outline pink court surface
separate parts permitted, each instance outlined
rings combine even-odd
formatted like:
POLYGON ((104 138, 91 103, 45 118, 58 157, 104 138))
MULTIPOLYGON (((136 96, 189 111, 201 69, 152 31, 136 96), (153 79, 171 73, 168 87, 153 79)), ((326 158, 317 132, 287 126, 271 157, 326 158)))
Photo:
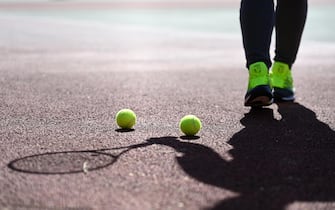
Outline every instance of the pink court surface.
POLYGON ((308 18, 297 60, 292 68, 297 96, 295 103, 280 103, 256 110, 242 106, 247 83, 247 76, 238 19, 239 1, 194 1, 188 0, 152 1, 92 1, 0 0, 0 210, 122 210, 188 210, 213 209, 236 210, 326 210, 335 209, 335 96, 335 30, 333 26, 335 4, 331 1, 314 0, 309 2, 308 18), (184 137, 178 127, 179 120, 186 114, 194 114, 202 120, 203 128, 194 139, 184 137), (137 123, 133 130, 119 130, 115 122, 115 115, 121 108, 131 108, 137 115, 137 123))

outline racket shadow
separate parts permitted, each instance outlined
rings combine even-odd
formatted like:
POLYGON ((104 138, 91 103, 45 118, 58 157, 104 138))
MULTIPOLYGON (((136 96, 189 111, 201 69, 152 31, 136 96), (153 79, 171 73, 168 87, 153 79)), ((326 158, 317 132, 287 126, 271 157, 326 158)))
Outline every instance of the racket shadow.
POLYGON ((145 142, 147 143, 143 143, 120 147, 108 148, 93 150, 64 151, 56 152, 50 152, 38 154, 27 156, 10 161, 7 166, 11 169, 18 172, 33 174, 50 175, 65 174, 86 173, 90 171, 94 171, 105 168, 112 165, 118 160, 120 156, 131 150, 136 148, 143 147, 151 145, 152 144, 145 142), (108 153, 111 151, 119 151, 114 154, 108 153))

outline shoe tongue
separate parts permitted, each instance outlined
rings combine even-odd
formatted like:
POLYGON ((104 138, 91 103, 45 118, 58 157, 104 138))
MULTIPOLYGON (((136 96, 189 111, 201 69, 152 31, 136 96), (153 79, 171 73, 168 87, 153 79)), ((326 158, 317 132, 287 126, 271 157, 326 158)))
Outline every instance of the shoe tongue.
POLYGON ((250 69, 250 73, 253 75, 261 75, 266 74, 267 70, 266 68, 262 68, 261 66, 254 66, 254 67, 250 69))
POLYGON ((276 67, 277 72, 281 74, 285 73, 285 69, 286 70, 284 65, 278 65, 277 69, 276 67))
POLYGON ((250 66, 250 71, 249 69, 250 74, 255 75, 261 75, 266 74, 268 70, 267 71, 267 66, 262 62, 259 62, 255 63, 251 65, 250 66))

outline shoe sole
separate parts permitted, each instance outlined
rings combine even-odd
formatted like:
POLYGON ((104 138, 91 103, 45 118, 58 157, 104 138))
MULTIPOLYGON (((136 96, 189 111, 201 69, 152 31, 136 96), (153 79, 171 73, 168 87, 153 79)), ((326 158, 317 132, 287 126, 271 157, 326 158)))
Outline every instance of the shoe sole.
POLYGON ((247 100, 251 97, 247 98, 246 97, 245 104, 243 105, 247 106, 256 107, 268 106, 272 104, 273 103, 273 99, 266 96, 258 96, 251 100, 247 100))
POLYGON ((244 104, 245 106, 258 107, 271 105, 273 102, 273 95, 270 86, 266 85, 261 85, 256 87, 246 94, 244 104))
POLYGON ((291 102, 295 101, 295 97, 293 96, 289 97, 274 97, 274 102, 291 102))
POLYGON ((283 89, 279 88, 277 88, 275 87, 273 91, 274 101, 277 102, 291 102, 295 100, 295 96, 293 91, 283 89))

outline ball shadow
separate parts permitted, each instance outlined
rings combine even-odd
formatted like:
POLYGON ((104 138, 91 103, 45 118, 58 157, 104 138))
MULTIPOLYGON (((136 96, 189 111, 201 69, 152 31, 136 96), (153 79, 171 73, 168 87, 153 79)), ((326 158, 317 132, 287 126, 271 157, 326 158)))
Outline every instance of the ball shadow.
POLYGON ((180 136, 180 139, 192 141, 192 140, 196 140, 200 139, 200 136, 189 136, 183 135, 185 136, 180 136))
POLYGON ((119 128, 114 130, 117 132, 122 133, 132 132, 136 130, 132 128, 130 129, 123 128, 119 128))

